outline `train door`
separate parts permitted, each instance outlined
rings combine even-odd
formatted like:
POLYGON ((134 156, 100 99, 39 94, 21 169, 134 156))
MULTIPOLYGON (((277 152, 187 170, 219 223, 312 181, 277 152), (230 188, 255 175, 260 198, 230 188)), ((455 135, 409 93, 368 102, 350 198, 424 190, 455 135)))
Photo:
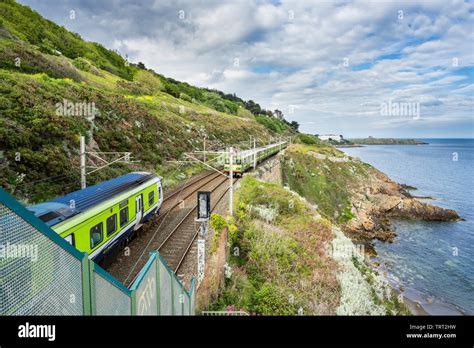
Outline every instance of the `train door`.
POLYGON ((159 206, 162 206, 161 205, 163 201, 163 191, 161 181, 162 180, 158 181, 157 185, 158 197, 159 206))
POLYGON ((137 225, 140 225, 143 217, 143 198, 142 194, 141 194, 136 197, 136 215, 137 227, 140 227, 137 225))

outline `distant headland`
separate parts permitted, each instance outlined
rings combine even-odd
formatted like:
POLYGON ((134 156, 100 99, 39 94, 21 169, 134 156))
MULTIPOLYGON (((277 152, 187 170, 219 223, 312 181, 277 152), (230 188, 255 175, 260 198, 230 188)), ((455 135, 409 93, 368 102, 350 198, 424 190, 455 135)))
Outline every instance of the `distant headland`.
POLYGON ((370 136, 366 138, 354 138, 348 139, 351 143, 355 144, 364 145, 425 145, 429 143, 420 140, 414 139, 391 138, 375 138, 370 136))
POLYGON ((428 144, 427 142, 415 139, 409 138, 377 138, 370 136, 366 138, 344 138, 343 135, 330 134, 326 134, 322 135, 317 134, 316 136, 323 142, 329 143, 337 147, 360 147, 363 145, 424 145, 428 144))

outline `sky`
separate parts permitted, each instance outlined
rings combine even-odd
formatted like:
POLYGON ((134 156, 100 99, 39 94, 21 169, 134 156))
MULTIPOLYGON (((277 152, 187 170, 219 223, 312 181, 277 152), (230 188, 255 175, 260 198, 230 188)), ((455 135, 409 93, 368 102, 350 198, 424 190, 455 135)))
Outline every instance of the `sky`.
POLYGON ((127 1, 123 0, 19 0, 47 18, 82 36, 85 40, 98 42, 109 48, 114 49, 134 63, 141 62, 161 74, 202 87, 214 88, 237 95, 246 100, 252 99, 266 109, 283 111, 286 120, 299 122, 301 131, 314 134, 341 134, 347 137, 474 137, 474 3, 455 0, 395 1, 349 1, 179 0, 170 1, 156 0, 127 1))

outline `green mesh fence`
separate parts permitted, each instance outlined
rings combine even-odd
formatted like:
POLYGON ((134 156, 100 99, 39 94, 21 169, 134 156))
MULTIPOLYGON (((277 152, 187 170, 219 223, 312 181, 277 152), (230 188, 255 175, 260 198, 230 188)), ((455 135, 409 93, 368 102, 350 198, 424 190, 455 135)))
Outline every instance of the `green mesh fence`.
POLYGON ((91 293, 93 301, 93 309, 92 313, 98 315, 131 315, 132 313, 131 291, 127 289, 106 272, 96 265, 94 265, 92 269, 92 289, 91 293))
POLYGON ((172 279, 173 299, 173 303, 174 315, 183 315, 184 293, 184 292, 179 281, 176 276, 173 275, 172 279))
POLYGON ((131 289, 134 291, 135 299, 135 315, 158 315, 158 295, 159 291, 157 281, 157 270, 156 253, 152 253, 151 257, 138 276, 131 289))
POLYGON ((5 315, 84 315, 82 277, 82 265, 81 260, 72 255, 57 244, 9 208, 0 202, 0 314, 5 315))
POLYGON ((160 258, 160 262, 158 263, 160 286, 160 291, 159 295, 160 301, 160 315, 173 315, 172 298, 171 279, 172 279, 170 271, 167 268, 165 263, 160 258))
POLYGON ((194 316, 195 314, 195 280, 193 277, 192 283, 190 289, 190 295, 191 293, 190 300, 190 315, 194 316))
POLYGON ((181 283, 178 278, 168 267, 164 259, 156 252, 152 252, 147 263, 137 277, 131 287, 133 293, 134 303, 134 314, 139 315, 189 315, 194 312, 194 297, 194 278, 192 284, 191 290, 189 293, 181 283))
POLYGON ((195 297, 194 278, 189 292, 186 290, 177 277, 168 267, 162 257, 156 252, 152 252, 149 260, 138 275, 130 290, 93 262, 88 260, 87 255, 78 251, 0 188, 0 315, 194 315, 195 297))

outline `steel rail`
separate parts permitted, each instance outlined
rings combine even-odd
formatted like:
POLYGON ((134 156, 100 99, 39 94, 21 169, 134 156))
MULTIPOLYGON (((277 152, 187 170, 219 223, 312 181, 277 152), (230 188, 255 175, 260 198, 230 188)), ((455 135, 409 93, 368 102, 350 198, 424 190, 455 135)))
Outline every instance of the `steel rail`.
MULTIPOLYGON (((177 273, 188 253, 194 243, 195 240, 199 233, 199 228, 195 233, 184 253, 181 258, 174 270, 174 273, 177 273)), ((224 191, 212 208, 211 211, 212 213, 218 205, 225 196, 228 191, 229 191, 230 187, 229 187, 224 190, 224 191)), ((241 178, 237 178, 234 182, 234 184, 238 182, 241 178)))
MULTIPOLYGON (((190 215, 196 209, 197 205, 197 202, 190 210, 180 221, 173 229, 157 249, 159 252, 163 247, 165 245, 178 229, 181 225, 190 215)), ((210 191, 211 193, 215 191, 218 188, 225 182, 227 181, 227 178, 226 178, 220 182, 210 191)))

